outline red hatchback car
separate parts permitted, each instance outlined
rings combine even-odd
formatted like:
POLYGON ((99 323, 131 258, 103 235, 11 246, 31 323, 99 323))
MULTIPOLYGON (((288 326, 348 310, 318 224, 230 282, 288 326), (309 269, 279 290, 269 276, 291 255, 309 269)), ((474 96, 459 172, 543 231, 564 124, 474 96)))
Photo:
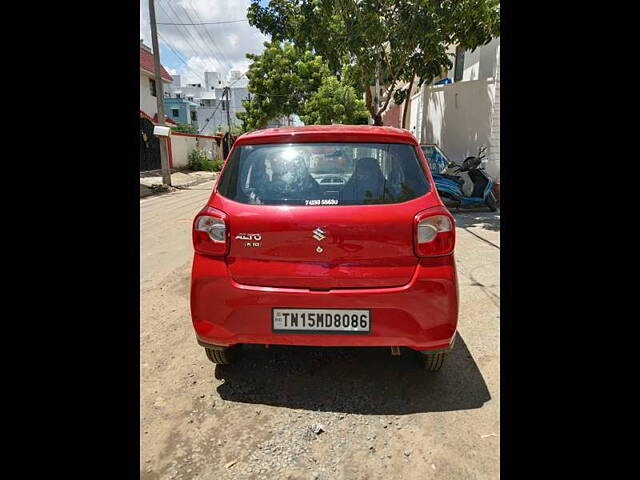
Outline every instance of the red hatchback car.
POLYGON ((423 353, 426 370, 439 370, 447 353, 451 350, 456 332, 458 312, 458 288, 454 258, 455 222, 440 200, 421 149, 413 135, 407 131, 389 127, 332 125, 258 130, 239 137, 231 150, 207 205, 196 216, 193 226, 194 257, 191 288, 191 313, 197 340, 213 363, 228 364, 241 344, 388 347, 396 354, 401 346, 423 353))

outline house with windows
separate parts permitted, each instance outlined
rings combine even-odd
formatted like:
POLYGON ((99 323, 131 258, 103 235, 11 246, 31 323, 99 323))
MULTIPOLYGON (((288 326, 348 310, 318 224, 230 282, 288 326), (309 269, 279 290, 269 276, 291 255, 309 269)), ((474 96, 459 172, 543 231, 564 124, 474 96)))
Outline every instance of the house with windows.
MULTIPOLYGON (((158 90, 155 79, 154 68, 154 58, 151 49, 140 40, 140 171, 160 169, 160 147, 158 138, 153 133, 154 125, 158 123, 157 98, 158 90)), ((170 74, 162 67, 161 70, 161 78, 164 84, 170 84, 173 80, 170 74)), ((176 122, 167 116, 165 111, 165 123, 169 125, 175 125, 176 122)))
MULTIPOLYGON (((146 117, 153 118, 157 121, 157 89, 154 70, 154 58, 151 49, 140 40, 140 108, 141 118, 146 117)), ((161 66, 161 76, 162 80, 165 84, 164 88, 173 82, 173 79, 163 66, 161 66)), ((170 119, 165 119, 170 123, 175 123, 170 119)))
POLYGON ((164 98, 164 107, 165 115, 175 122, 178 123, 192 125, 197 129, 198 128, 197 115, 197 103, 181 98, 164 98))

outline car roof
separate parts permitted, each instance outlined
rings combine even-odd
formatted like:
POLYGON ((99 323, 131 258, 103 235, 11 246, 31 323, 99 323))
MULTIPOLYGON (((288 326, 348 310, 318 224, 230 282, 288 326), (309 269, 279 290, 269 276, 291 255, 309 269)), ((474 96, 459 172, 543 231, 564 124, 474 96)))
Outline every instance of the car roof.
POLYGON ((310 126, 294 127, 270 128, 249 132, 239 137, 235 142, 240 145, 247 144, 314 142, 371 142, 394 143, 405 143, 418 144, 414 136, 410 131, 393 127, 365 125, 308 125, 310 126))

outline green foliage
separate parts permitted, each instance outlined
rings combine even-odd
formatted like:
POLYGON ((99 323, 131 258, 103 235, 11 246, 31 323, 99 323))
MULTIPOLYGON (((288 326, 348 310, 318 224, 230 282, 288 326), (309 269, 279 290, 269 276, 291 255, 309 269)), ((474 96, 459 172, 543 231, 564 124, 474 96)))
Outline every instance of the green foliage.
POLYGON ((224 159, 220 157, 216 158, 214 158, 211 162, 212 171, 216 172, 220 171, 224 163, 224 159))
POLYGON ((264 127, 271 118, 300 113, 306 101, 320 86, 330 73, 323 59, 307 50, 303 50, 295 47, 289 43, 272 43, 266 42, 264 52, 259 55, 247 54, 247 58, 253 61, 246 75, 249 80, 248 88, 252 99, 243 101, 243 105, 246 111, 236 114, 243 124, 243 131, 251 130, 264 127))
POLYGON ((188 156, 188 161, 189 169, 195 171, 214 171, 214 163, 209 159, 205 150, 196 146, 188 156))
POLYGON ((499 35, 499 0, 416 0, 410 1, 388 0, 272 0, 264 8, 258 0, 253 0, 247 14, 250 24, 271 36, 274 42, 289 41, 294 43, 298 49, 312 51, 324 58, 330 71, 347 84, 358 85, 366 95, 366 106, 378 124, 381 120, 380 114, 392 99, 399 84, 417 76, 419 85, 431 81, 444 70, 453 66, 447 52, 448 45, 457 45, 466 49, 474 49, 499 35), (386 98, 382 99, 379 111, 373 112, 373 100, 368 87, 373 84, 376 67, 380 67, 381 84, 388 87, 386 98))
POLYGON ((196 134, 198 133, 196 129, 193 125, 187 124, 179 123, 175 126, 172 126, 171 129, 174 132, 186 133, 191 134, 196 134))
POLYGON ((323 83, 317 91, 310 96, 303 106, 303 114, 301 117, 305 124, 330 124, 334 123, 345 124, 366 124, 368 119, 368 113, 362 100, 358 98, 352 86, 344 85, 334 76, 329 76, 323 83))

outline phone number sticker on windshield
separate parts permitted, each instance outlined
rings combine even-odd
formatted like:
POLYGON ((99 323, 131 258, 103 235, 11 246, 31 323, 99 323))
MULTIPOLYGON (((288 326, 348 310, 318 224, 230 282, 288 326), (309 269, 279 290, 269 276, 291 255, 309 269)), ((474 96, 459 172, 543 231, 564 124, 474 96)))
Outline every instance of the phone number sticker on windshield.
POLYGON ((311 206, 324 205, 338 205, 339 201, 336 199, 319 199, 315 200, 305 200, 305 205, 311 206))

